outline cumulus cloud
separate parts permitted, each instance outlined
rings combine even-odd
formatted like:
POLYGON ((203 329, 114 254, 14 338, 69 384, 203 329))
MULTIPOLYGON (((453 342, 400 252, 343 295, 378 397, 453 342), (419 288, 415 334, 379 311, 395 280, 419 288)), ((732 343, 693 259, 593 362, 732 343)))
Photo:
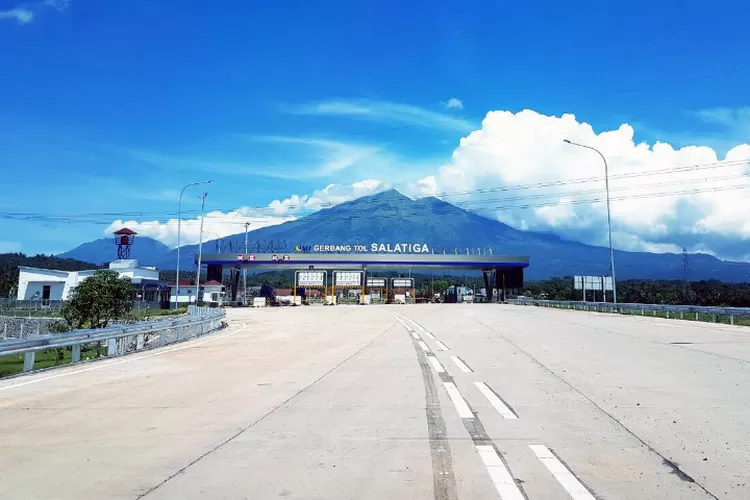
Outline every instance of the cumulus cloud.
POLYGON ((268 207, 277 215, 314 211, 332 206, 364 196, 370 195, 390 188, 388 183, 373 179, 367 179, 347 185, 343 184, 329 184, 325 188, 316 191, 310 195, 293 195, 283 200, 273 200, 268 207))
MULTIPOLYGON (((227 236, 244 232, 245 228, 244 224, 249 223, 248 227, 250 231, 268 226, 276 225, 296 219, 291 215, 272 215, 262 209, 243 207, 229 212, 213 211, 206 213, 204 218, 203 237, 203 242, 227 236)), ((132 229, 141 235, 151 237, 174 249, 177 245, 178 219, 171 219, 167 221, 149 221, 117 220, 111 223, 104 232, 109 235, 116 230, 125 227, 132 229)), ((197 244, 199 240, 200 228, 200 219, 197 217, 189 219, 183 219, 181 223, 180 236, 181 245, 197 244)))
POLYGON ((464 106, 462 101, 459 99, 455 98, 451 98, 443 105, 448 109, 455 109, 462 110, 464 106))
POLYGON ((634 129, 625 123, 616 129, 596 132, 591 125, 578 121, 574 115, 546 116, 530 110, 520 112, 494 111, 487 114, 480 129, 464 137, 450 159, 436 174, 424 177, 408 185, 413 195, 435 195, 517 227, 554 232, 568 238, 595 244, 606 245, 606 208, 602 159, 593 151, 565 144, 566 139, 597 148, 605 155, 609 164, 614 240, 618 248, 637 250, 675 250, 684 246, 691 250, 700 244, 718 255, 741 258, 722 243, 727 235, 743 240, 750 240, 750 223, 746 216, 750 209, 750 176, 750 145, 736 145, 721 159, 712 148, 701 146, 675 148, 666 143, 647 144, 634 142, 634 129))
MULTIPOLYGON (((295 220, 301 215, 387 189, 387 185, 380 181, 368 179, 350 184, 331 184, 308 195, 293 195, 282 200, 274 200, 266 207, 242 207, 229 212, 213 211, 206 213, 204 219, 203 240, 207 241, 244 232, 246 222, 250 231, 295 220)), ((142 235, 154 238, 172 248, 177 247, 177 218, 164 221, 155 220, 151 221, 117 220, 111 223, 103 233, 109 234, 123 227, 127 227, 142 235)), ((195 244, 199 242, 200 218, 182 219, 180 241, 182 245, 195 244)))
POLYGON ((373 120, 413 125, 431 128, 455 131, 466 133, 476 128, 476 124, 457 117, 416 106, 393 102, 364 99, 357 100, 329 100, 311 103, 293 107, 285 107, 286 111, 298 114, 328 115, 333 116, 347 116, 373 120))

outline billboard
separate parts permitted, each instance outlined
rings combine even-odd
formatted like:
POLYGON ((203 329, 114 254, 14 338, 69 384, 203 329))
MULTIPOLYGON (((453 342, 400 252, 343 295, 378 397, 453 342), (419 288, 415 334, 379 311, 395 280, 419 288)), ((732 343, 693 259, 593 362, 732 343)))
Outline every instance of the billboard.
POLYGON ((334 282, 336 286, 361 286, 362 282, 362 271, 334 271, 334 282))
POLYGON ((599 291, 603 290, 608 291, 613 291, 612 276, 574 276, 574 289, 579 290, 595 290, 599 291))
POLYGON ((323 287, 325 284, 325 279, 326 271, 297 271, 297 286, 304 287, 323 287))
POLYGON ((367 277, 366 282, 367 287, 372 288, 385 288, 386 286, 386 279, 384 278, 377 278, 373 277, 371 278, 367 277))
POLYGON ((393 278, 392 281, 392 287, 395 288, 413 288, 413 279, 411 278, 393 278))

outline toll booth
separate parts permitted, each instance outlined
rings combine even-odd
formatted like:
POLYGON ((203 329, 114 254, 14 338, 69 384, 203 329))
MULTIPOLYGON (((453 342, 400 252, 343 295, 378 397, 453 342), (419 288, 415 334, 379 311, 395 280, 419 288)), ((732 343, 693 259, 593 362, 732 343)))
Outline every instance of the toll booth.
POLYGON ((353 303, 355 304, 360 302, 360 297, 364 296, 364 271, 333 271, 332 289, 332 296, 335 297, 335 303, 353 303))
POLYGON ((313 304, 318 303, 324 303, 328 294, 328 275, 326 270, 296 270, 293 289, 294 304, 303 303, 313 304))
POLYGON ((391 285, 390 302, 395 303, 411 304, 416 303, 416 298, 414 286, 414 278, 391 278, 391 285))
POLYGON ((365 293, 370 296, 371 303, 386 303, 388 299, 388 294, 387 279, 379 277, 366 277, 366 284, 365 293))

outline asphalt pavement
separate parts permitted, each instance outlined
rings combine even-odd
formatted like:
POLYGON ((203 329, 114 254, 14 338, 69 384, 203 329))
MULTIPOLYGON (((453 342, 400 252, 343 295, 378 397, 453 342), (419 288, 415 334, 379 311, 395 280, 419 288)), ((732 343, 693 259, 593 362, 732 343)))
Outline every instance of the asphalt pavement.
POLYGON ((152 499, 503 499, 750 499, 750 328, 655 318, 491 304, 455 305, 311 307, 227 310, 230 327, 216 334, 159 349, 0 381, 0 498, 19 499, 143 498, 152 499))

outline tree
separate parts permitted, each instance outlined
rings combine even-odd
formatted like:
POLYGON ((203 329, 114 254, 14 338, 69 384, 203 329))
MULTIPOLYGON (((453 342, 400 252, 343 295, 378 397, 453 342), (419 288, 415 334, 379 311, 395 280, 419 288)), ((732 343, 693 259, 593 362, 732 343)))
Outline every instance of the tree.
POLYGON ((126 317, 132 309, 134 304, 132 287, 130 279, 126 277, 121 278, 117 272, 106 270, 99 270, 76 287, 69 302, 62 310, 63 316, 72 329, 81 328, 87 326, 91 328, 104 328, 113 320, 126 317))

